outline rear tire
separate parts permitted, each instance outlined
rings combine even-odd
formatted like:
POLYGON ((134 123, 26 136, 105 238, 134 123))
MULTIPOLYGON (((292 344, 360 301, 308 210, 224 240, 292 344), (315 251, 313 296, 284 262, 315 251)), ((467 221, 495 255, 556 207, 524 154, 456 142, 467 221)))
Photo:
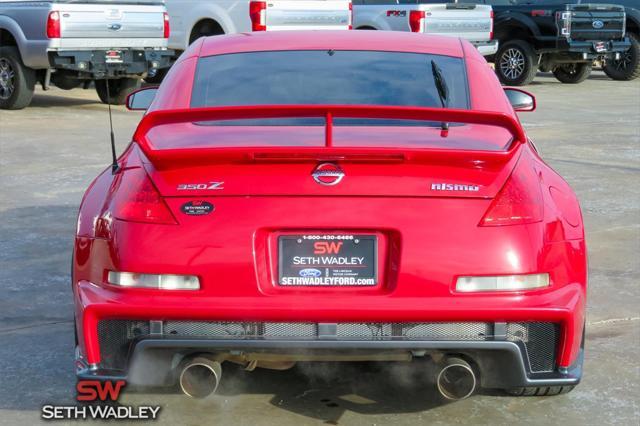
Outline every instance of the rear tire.
POLYGON ((614 80, 625 81, 629 81, 640 77, 640 40, 638 36, 630 32, 628 35, 632 45, 630 49, 623 53, 621 59, 608 61, 603 68, 603 70, 607 76, 614 80))
POLYGON ((119 79, 109 79, 109 97, 107 94, 107 89, 106 80, 96 80, 95 85, 96 91, 102 103, 107 104, 110 100, 111 105, 124 105, 127 97, 130 93, 136 90, 140 87, 141 83, 140 79, 130 78, 123 78, 119 79))
POLYGON ((14 110, 26 108, 30 103, 34 94, 36 79, 36 72, 23 64, 18 48, 10 46, 0 47, 0 109, 14 110))
POLYGON ((570 386, 562 386, 540 387, 522 387, 506 389, 504 390, 508 395, 521 397, 534 396, 552 396, 564 394, 571 392, 575 388, 575 384, 570 386))
POLYGON ((501 83, 510 86, 521 86, 530 84, 533 80, 537 72, 538 64, 535 53, 531 45, 527 42, 523 40, 512 40, 501 45, 495 56, 495 71, 501 83))
POLYGON ((556 67, 553 71, 554 76, 561 82, 567 84, 577 84, 582 82, 590 75, 592 68, 592 63, 574 63, 570 64, 564 64, 556 67))

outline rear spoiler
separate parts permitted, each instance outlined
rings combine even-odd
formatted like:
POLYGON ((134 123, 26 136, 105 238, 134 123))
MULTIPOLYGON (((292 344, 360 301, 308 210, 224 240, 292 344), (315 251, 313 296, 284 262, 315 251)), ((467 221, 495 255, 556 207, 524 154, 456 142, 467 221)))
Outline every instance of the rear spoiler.
MULTIPOLYGON (((325 118, 325 147, 303 147, 295 148, 297 153, 324 156, 335 156, 352 154, 397 152, 396 148, 337 147, 333 147, 333 118, 344 118, 386 119, 437 122, 450 122, 496 126, 506 129, 513 137, 511 147, 527 141, 527 137, 519 121, 509 114, 498 112, 419 107, 352 105, 266 105, 262 106, 232 106, 149 111, 140 122, 133 136, 133 141, 138 143, 146 157, 157 166, 170 162, 193 160, 199 162, 239 148, 224 147, 156 149, 147 137, 151 129, 163 125, 180 123, 252 119, 289 118, 325 118)), ((258 151, 263 154, 276 156, 280 153, 291 153, 292 147, 266 146, 264 147, 253 147, 251 151, 258 151)), ((489 156, 494 157, 508 152, 462 151, 465 155, 489 156)), ((439 151, 447 154, 460 153, 460 150, 404 149, 402 151, 429 152, 439 151)), ((456 132, 454 127, 450 132, 456 132)))

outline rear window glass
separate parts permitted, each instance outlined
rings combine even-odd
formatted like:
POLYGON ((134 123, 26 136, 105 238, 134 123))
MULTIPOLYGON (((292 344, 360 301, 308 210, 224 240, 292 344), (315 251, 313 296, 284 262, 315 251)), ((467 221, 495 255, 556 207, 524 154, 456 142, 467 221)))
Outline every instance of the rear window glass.
MULTIPOLYGON (((432 60, 437 64, 444 78, 449 93, 448 108, 469 109, 468 87, 464 63, 461 58, 427 54, 373 51, 348 51, 307 50, 303 51, 275 51, 240 53, 199 58, 191 100, 191 107, 254 105, 310 104, 379 105, 441 107, 441 103, 432 73, 432 60)), ((271 123, 300 122, 307 124, 322 124, 323 120, 306 119, 302 120, 267 120, 271 123)), ((335 122, 354 124, 369 120, 342 119, 335 122)), ((389 124, 389 120, 375 120, 389 124)))

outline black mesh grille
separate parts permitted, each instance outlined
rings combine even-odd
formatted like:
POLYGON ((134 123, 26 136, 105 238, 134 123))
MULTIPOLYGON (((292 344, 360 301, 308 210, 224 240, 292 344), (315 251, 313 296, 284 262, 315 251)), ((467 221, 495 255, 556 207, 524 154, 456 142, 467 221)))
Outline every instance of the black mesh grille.
POLYGON ((542 322, 531 322, 527 323, 507 323, 507 338, 511 341, 521 342, 524 344, 531 372, 549 372, 554 370, 556 365, 556 354, 559 337, 559 329, 558 324, 542 322))
MULTIPOLYGON (((465 341, 475 341, 496 340, 493 323, 473 322, 452 322, 448 323, 337 323, 334 337, 339 340, 366 340, 465 341)), ((163 334, 167 337, 245 339, 302 339, 313 340, 319 338, 319 326, 315 323, 236 322, 174 321, 164 321, 163 326, 163 334)), ((555 370, 557 348, 559 337, 559 326, 553 323, 528 322, 524 323, 507 323, 506 339, 520 344, 524 351, 531 372, 546 372, 555 370)), ((126 367, 131 344, 136 338, 149 336, 150 328, 148 321, 104 320, 99 322, 98 331, 103 368, 122 369, 126 367)))
POLYGON ((148 335, 150 331, 149 321, 111 320, 104 320, 98 322, 98 333, 102 367, 112 369, 125 369, 131 344, 135 338, 148 335))
MULTIPOLYGON (((410 340, 486 340, 492 336, 493 325, 489 323, 461 323, 337 323, 335 338, 339 339, 370 340, 382 340, 396 338, 410 340)), ((318 337, 318 325, 314 323, 294 323, 230 322, 205 322, 165 321, 163 327, 165 335, 196 337, 236 338, 251 338, 276 339, 283 338, 306 339, 314 339, 318 337)))

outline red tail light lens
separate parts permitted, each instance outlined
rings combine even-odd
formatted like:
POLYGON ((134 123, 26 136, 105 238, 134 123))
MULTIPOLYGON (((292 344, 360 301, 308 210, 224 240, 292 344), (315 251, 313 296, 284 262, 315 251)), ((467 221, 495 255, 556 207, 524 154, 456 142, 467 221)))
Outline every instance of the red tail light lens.
POLYGON ((490 32, 489 39, 492 40, 493 40, 494 36, 494 12, 495 11, 491 10, 490 15, 490 19, 491 23, 490 24, 490 32))
POLYGON ((111 207, 112 213, 115 218, 126 221, 162 224, 177 224, 173 215, 146 173, 142 168, 123 170, 116 178, 115 193, 111 207))
POLYGON ((50 38, 61 38, 61 32, 60 15, 58 11, 51 11, 48 16, 46 29, 47 37, 50 38))
POLYGON ((163 37, 164 38, 168 39, 170 36, 170 25, 169 16, 167 12, 164 12, 163 15, 164 28, 163 37))
POLYGON ((529 164, 525 163, 520 163, 514 170, 512 174, 491 204, 480 223, 479 226, 497 226, 526 224, 538 222, 543 219, 543 201, 539 182, 535 172, 529 164))
POLYGON ((251 1, 249 7, 249 12, 252 25, 252 31, 266 31, 266 18, 265 13, 267 5, 265 1, 251 1))
POLYGON ((348 29, 351 30, 353 29, 353 6, 352 2, 349 2, 349 22, 348 29))
POLYGON ((411 10, 409 18, 409 24, 412 32, 422 32, 422 25, 425 18, 425 12, 421 11, 411 10))

